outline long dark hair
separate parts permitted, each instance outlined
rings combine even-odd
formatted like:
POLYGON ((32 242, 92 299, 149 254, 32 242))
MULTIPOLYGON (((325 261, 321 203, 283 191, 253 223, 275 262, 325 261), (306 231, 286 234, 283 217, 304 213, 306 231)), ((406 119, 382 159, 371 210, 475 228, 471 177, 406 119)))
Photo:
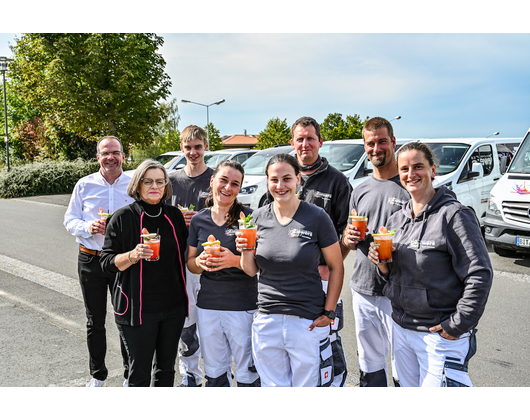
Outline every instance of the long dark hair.
MULTIPOLYGON (((236 198, 233 203, 226 216, 227 226, 230 226, 235 224, 237 225, 240 218, 240 213, 243 209, 243 206, 236 198)), ((232 160, 226 160, 219 163, 215 169, 212 177, 215 178, 221 168, 225 167, 229 167, 234 169, 238 171, 242 174, 241 186, 244 178, 244 170, 242 166, 238 161, 232 160)), ((210 187, 205 203, 207 207, 212 207, 214 203, 213 200, 213 193, 210 187)))

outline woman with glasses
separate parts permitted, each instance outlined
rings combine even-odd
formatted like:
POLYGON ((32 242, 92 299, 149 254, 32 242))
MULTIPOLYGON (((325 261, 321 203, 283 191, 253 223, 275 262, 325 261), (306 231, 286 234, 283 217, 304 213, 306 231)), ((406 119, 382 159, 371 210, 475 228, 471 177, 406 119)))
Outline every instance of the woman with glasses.
POLYGON ((102 270, 117 274, 112 293, 112 298, 117 326, 128 353, 130 366, 128 383, 130 387, 150 386, 152 373, 154 386, 173 386, 179 337, 188 311, 188 301, 185 284, 185 255, 188 232, 182 213, 178 208, 164 203, 171 196, 172 190, 165 167, 155 160, 146 160, 138 167, 133 175, 127 190, 128 195, 134 198, 135 202, 118 210, 107 221, 105 239, 101 256, 102 270), (160 236, 159 260, 151 260, 153 252, 141 237, 146 231, 160 236))

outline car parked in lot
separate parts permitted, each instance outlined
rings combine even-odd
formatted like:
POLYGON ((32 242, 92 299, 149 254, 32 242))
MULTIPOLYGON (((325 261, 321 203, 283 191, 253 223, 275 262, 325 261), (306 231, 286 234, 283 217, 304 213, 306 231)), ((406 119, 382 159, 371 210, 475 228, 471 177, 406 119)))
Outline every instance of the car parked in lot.
POLYGON ((252 156, 258 152, 258 150, 244 149, 223 149, 225 150, 209 151, 205 152, 204 158, 205 162, 209 167, 216 168, 219 163, 226 160, 235 160, 241 163, 245 162, 248 158, 252 156))
MULTIPOLYGON (((251 156, 255 154, 258 150, 244 149, 225 149, 227 150, 210 151, 206 151, 204 156, 205 162, 208 166, 214 168, 221 162, 225 160, 232 159, 242 163, 246 161, 251 156)), ((161 154, 155 158, 155 159, 162 163, 165 167, 168 173, 185 167, 187 162, 183 152, 181 151, 172 151, 161 154)), ((131 177, 135 170, 123 171, 131 177)))
POLYGON ((280 153, 291 153, 295 150, 290 146, 278 146, 258 151, 242 164, 245 172, 243 183, 239 194, 237 198, 242 204, 251 208, 256 209, 262 206, 266 198, 267 188, 267 181, 265 173, 266 166, 271 157, 280 153))

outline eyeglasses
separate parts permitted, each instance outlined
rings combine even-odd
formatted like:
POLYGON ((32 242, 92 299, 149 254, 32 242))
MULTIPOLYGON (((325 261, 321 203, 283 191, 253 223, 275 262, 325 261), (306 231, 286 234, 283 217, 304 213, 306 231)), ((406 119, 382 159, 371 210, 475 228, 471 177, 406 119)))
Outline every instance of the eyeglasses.
POLYGON ((119 157, 124 153, 121 151, 117 151, 109 152, 105 151, 97 154, 101 156, 102 157, 107 157, 111 155, 115 157, 119 157))
POLYGON ((149 187, 155 182, 156 184, 156 186, 160 188, 165 186, 168 182, 166 179, 161 179, 153 180, 149 178, 142 178, 141 181, 144 186, 149 187))

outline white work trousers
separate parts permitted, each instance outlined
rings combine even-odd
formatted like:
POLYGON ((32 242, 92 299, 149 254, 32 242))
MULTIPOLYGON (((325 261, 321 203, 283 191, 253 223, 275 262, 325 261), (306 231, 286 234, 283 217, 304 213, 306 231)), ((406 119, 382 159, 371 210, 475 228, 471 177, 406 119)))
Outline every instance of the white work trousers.
POLYGON ((205 373, 209 378, 217 378, 226 373, 231 379, 232 357, 236 367, 236 379, 238 383, 253 384, 258 378, 258 374, 250 370, 253 366, 251 347, 251 336, 252 322, 256 311, 222 311, 197 308, 198 326, 201 338, 201 349, 205 373))
POLYGON ((179 351, 179 371, 182 376, 182 384, 188 386, 188 380, 190 377, 194 378, 197 385, 202 384, 202 380, 203 372, 199 365, 201 356, 200 341, 198 330, 192 328, 197 322, 197 309, 196 305, 198 292, 200 288, 200 275, 192 273, 186 268, 186 289, 188 297, 189 307, 189 314, 185 321, 182 337, 185 337, 185 341, 181 338, 179 344, 179 349, 198 349, 192 353, 188 350, 184 355, 182 351, 179 351), (197 334, 185 334, 187 329, 197 334))
MULTIPOLYGON (((352 302, 355 321, 358 355, 359 369, 365 373, 371 373, 384 369, 388 380, 388 373, 387 360, 392 342, 392 324, 393 322, 391 317, 392 309, 390 300, 384 296, 371 296, 358 293, 352 289, 352 302)), ((396 378, 394 363, 395 365, 393 350, 391 356, 392 369, 396 378)))
POLYGON ((332 355, 331 346, 329 340, 330 327, 316 327, 310 332, 309 327, 314 321, 296 316, 276 314, 263 314, 258 311, 252 326, 252 348, 255 364, 260 377, 262 387, 306 387, 327 386, 331 383, 333 374, 332 355))
POLYGON ((458 340, 449 340, 444 338, 437 332, 421 332, 405 329, 394 322, 393 328, 395 349, 396 367, 398 376, 402 387, 442 387, 445 375, 452 380, 467 386, 473 386, 467 372, 444 368, 445 361, 463 364, 469 350, 469 333, 465 333, 458 340))

